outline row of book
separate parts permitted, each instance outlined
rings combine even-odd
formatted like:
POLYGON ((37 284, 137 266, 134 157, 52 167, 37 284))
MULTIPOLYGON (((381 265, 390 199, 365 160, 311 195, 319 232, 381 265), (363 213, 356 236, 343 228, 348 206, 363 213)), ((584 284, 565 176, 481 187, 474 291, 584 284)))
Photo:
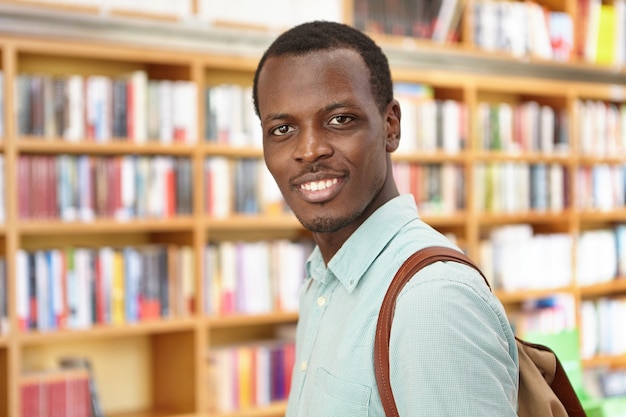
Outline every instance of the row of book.
POLYGON ((497 227, 491 230, 489 238, 481 241, 480 248, 480 265, 494 288, 509 291, 536 289, 548 289, 566 287, 572 284, 575 277, 578 286, 588 286, 626 277, 626 224, 617 224, 611 229, 584 230, 575 238, 566 233, 536 234, 530 224, 517 224, 497 227), (571 259, 575 253, 575 263, 571 259))
MULTIPOLYGON (((200 282, 196 282, 195 256, 190 246, 162 245, 86 248, 82 247, 31 251, 19 249, 16 256, 16 300, 19 331, 53 331, 59 329, 81 329, 99 325, 118 325, 135 323, 149 320, 185 317, 199 312, 199 306, 206 315, 261 314, 277 311, 290 312, 297 311, 300 289, 305 277, 304 264, 312 249, 312 241, 273 240, 252 242, 224 242, 208 244, 203 251, 203 267, 200 282), (204 305, 198 306, 198 290, 203 292, 204 305)), ((0 308, 7 322, 6 292, 0 292, 0 308)))
POLYGON ((255 113, 252 98, 252 87, 225 83, 205 88, 205 130, 204 137, 208 142, 237 147, 254 147, 260 149, 262 145, 262 132, 259 119, 255 113))
POLYGON ((576 329, 576 303, 572 294, 555 294, 548 297, 536 299, 529 299, 524 302, 521 309, 508 314, 516 335, 523 337, 530 334, 557 334, 574 330, 576 329))
POLYGON ((226 241, 208 245, 205 249, 204 258, 205 270, 202 278, 205 292, 204 313, 212 315, 247 314, 261 314, 276 311, 297 312, 300 289, 305 278, 304 264, 312 249, 312 243, 308 241, 291 241, 282 239, 271 241, 243 242, 226 241))
POLYGON ((191 144, 197 141, 197 87, 194 82, 183 80, 149 80, 146 71, 139 70, 123 76, 113 77, 98 75, 79 75, 57 76, 46 74, 19 73, 16 79, 17 119, 18 134, 48 138, 62 138, 68 141, 92 141, 101 143, 113 140, 130 140, 141 144, 149 140, 161 143, 174 143, 191 144))
POLYGON ((585 337, 582 339, 581 354, 583 358, 587 358, 597 355, 621 355, 626 354, 626 335, 623 330, 623 320, 626 314, 626 297, 622 296, 613 298, 602 298, 595 300, 583 300, 580 308, 581 320, 581 329, 585 337))
POLYGON ((498 103, 481 102, 478 106, 476 122, 477 140, 477 149, 502 151, 511 153, 536 152, 549 154, 570 152, 570 143, 567 112, 563 109, 557 109, 531 100, 523 103, 513 104, 504 102, 498 103))
POLYGON ((577 200, 577 206, 581 209, 607 211, 612 210, 623 209, 626 205, 626 164, 615 165, 603 164, 582 167, 577 170, 576 186, 577 200))
POLYGON ((566 233, 535 234, 531 225, 525 224, 517 224, 494 228, 490 233, 489 238, 481 241, 479 260, 482 269, 491 284, 492 288, 507 291, 515 291, 531 289, 547 289, 565 287, 571 284, 573 275, 572 264, 572 250, 573 240, 572 236, 566 233))
MULTIPOLYGON (((137 72, 128 78, 90 77, 75 76, 61 77, 21 74, 18 78, 18 128, 20 134, 62 138, 73 141, 107 141, 112 139, 169 143, 173 141, 195 142, 197 135, 187 133, 198 128, 195 112, 187 109, 189 101, 195 99, 195 85, 185 81, 148 80, 144 72, 137 72), (89 102, 90 95, 103 96, 112 103, 89 102), (185 128, 180 128, 178 112, 190 119, 185 128), (144 90, 143 107, 136 102, 144 90), (83 100, 73 104, 71 97, 77 95, 83 100)), ((479 102, 477 114, 477 149, 522 152, 562 153, 570 150, 568 112, 532 101, 517 104, 479 102)), ((467 147, 468 133, 468 113, 466 104, 460 101, 435 99, 433 86, 416 83, 395 83, 395 95, 403 109, 402 134, 398 153, 441 150, 455 154, 467 147)), ((233 146, 262 148, 261 131, 251 98, 251 88, 232 84, 221 84, 205 88, 206 109, 205 138, 209 142, 233 146)), ((586 155, 603 156, 626 152, 626 105, 590 100, 576 100, 576 108, 581 152, 586 155)))
POLYGON ((452 41, 459 41, 459 28, 461 21, 461 15, 464 8, 464 0, 437 0, 433 1, 419 0, 402 0, 390 2, 382 2, 374 0, 355 0, 353 3, 354 27, 369 32, 429 39, 439 42, 452 41))
POLYGON ((209 412, 217 412, 224 413, 266 406, 274 402, 286 399, 289 393, 291 378, 295 356, 294 341, 284 340, 275 340, 212 348, 209 353, 208 359, 210 400, 209 412))
POLYGON ((454 163, 428 164, 394 161, 393 166, 393 172, 399 191, 403 194, 411 193, 415 198, 420 213, 424 215, 435 214, 450 214, 463 210, 465 206, 465 167, 454 163))
POLYGON ((74 248, 28 251, 21 249, 16 253, 16 304, 20 331, 50 331, 60 329, 80 329, 98 325, 116 325, 139 322, 148 320, 188 316, 194 311, 195 295, 194 254, 189 246, 156 246, 114 248, 110 247, 92 248, 74 248))
POLYGON ((27 371, 20 377, 19 392, 21 408, 20 417, 104 417, 101 409, 95 382, 91 370, 91 362, 88 358, 76 357, 61 357, 57 367, 49 369, 27 371))
POLYGON ((497 163, 481 163, 475 167, 475 197, 476 207, 480 212, 491 213, 524 213, 529 211, 550 212, 560 212, 570 205, 570 176, 566 166, 554 163, 542 163, 532 164, 520 162, 507 162, 497 163))
POLYGON ((132 155, 116 156, 62 155, 37 155, 23 154, 18 157, 17 171, 18 189, 18 216, 24 219, 61 219, 65 221, 91 221, 95 218, 114 218, 121 221, 137 218, 166 218, 174 216, 191 214, 193 205, 192 198, 193 173, 191 159, 185 157, 132 155))
POLYGON ((280 191, 263 160, 258 158, 239 158, 235 159, 224 157, 217 156, 205 158, 204 169, 205 197, 204 206, 207 214, 219 218, 226 217, 234 213, 247 214, 278 214, 287 212, 288 210, 280 191))
MULTIPOLYGON (((122 221, 138 218, 163 218, 192 214, 192 161, 187 157, 154 156, 21 155, 18 160, 18 213, 21 219, 61 219, 65 221, 91 221, 95 218, 112 218, 122 221)), ((501 162, 480 164, 475 167, 476 201, 478 210, 487 213, 518 213, 532 210, 556 212, 564 210, 570 203, 570 174, 566 166, 556 163, 501 162)), ((204 208, 208 215, 221 218, 237 213, 244 214, 281 214, 289 211, 275 182, 261 158, 208 157, 204 164, 204 208)), ((394 174, 402 193, 413 193, 423 213, 450 213, 465 208, 465 167, 454 163, 426 164, 395 161, 394 174)), ((578 207, 582 209, 615 210, 626 206, 626 165, 596 164, 578 168, 575 176, 578 207)), ((4 190, 0 185, 0 221, 5 217, 4 190)), ((0 168, 4 160, 0 156, 0 168)))
POLYGON ((411 153, 417 151, 427 152, 440 150, 454 155, 466 147, 468 135, 467 110, 465 103, 455 100, 443 100, 435 99, 433 88, 429 85, 414 83, 394 83, 394 97, 399 101, 402 112, 402 135, 397 153, 411 153))
POLYGON ((577 114, 576 121, 577 129, 579 133, 579 148, 582 155, 602 157, 621 155, 626 154, 626 103, 619 104, 608 102, 593 100, 576 100, 575 105, 577 114))
POLYGON ((583 231, 578 236, 576 242, 576 277, 578 285, 590 285, 607 282, 626 277, 626 224, 619 223, 610 228, 583 231))
POLYGON ((565 61, 570 59, 574 50, 574 28, 572 17, 565 12, 546 9, 536 1, 519 2, 497 1, 475 1, 471 10, 472 16, 470 29, 473 34, 474 45, 481 49, 492 51, 506 52, 518 57, 533 56, 545 59, 565 61))

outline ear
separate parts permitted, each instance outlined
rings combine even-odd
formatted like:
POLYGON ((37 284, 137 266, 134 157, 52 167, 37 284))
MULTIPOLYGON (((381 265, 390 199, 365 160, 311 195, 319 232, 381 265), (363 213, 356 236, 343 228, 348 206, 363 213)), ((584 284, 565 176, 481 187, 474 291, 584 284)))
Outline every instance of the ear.
POLYGON ((386 128, 386 150, 390 153, 396 151, 399 145, 401 133, 401 127, 400 123, 401 117, 401 109, 398 101, 394 99, 389 103, 385 114, 386 128))

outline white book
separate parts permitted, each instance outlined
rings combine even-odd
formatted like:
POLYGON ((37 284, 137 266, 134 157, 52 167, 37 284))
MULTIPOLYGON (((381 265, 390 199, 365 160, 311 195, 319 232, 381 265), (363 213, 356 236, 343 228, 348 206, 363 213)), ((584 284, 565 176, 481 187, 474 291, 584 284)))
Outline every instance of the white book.
POLYGON ((236 313, 235 304, 235 296, 237 289, 237 266, 236 247, 233 242, 226 241, 219 244, 219 258, 220 272, 219 276, 220 280, 219 285, 220 301, 220 313, 225 314, 236 313))
POLYGON ((135 217, 134 209, 136 198, 136 167, 137 169, 136 157, 131 155, 125 155, 121 157, 121 180, 120 184, 121 188, 120 192, 121 196, 121 207, 119 207, 115 214, 116 221, 127 221, 135 217))
POLYGON ((79 248, 75 250, 75 293, 75 301, 76 317, 75 328, 87 328, 92 325, 91 312, 92 303, 91 290, 91 277, 90 254, 88 249, 79 248))
POLYGON ((54 313, 55 328, 59 328, 59 324, 58 320, 63 313, 64 306, 63 303, 64 296, 63 291, 64 269, 62 252, 58 249, 50 250, 49 257, 50 262, 49 266, 52 279, 52 310, 54 313))
POLYGON ((461 145, 461 125, 462 121, 461 116, 461 108, 463 104, 455 100, 445 100, 442 105, 443 117, 442 129, 443 145, 443 151, 452 154, 456 154, 460 151, 461 145))
POLYGON ((284 239, 275 242, 272 249, 273 253, 272 257, 275 271, 275 286, 277 294, 277 308, 282 311, 297 311, 299 302, 299 295, 300 289, 304 280, 304 265, 306 254, 302 245, 284 239))
POLYGON ((95 210, 92 199, 92 193, 94 188, 93 177, 91 174, 92 166, 92 161, 90 156, 86 155, 79 155, 77 158, 78 175, 77 177, 79 194, 79 217, 81 221, 90 222, 94 220, 95 216, 95 210))
POLYGON ((4 71, 0 70, 0 140, 3 140, 4 132, 4 103, 5 99, 4 94, 4 81, 3 72, 4 71))
POLYGON ((564 167, 561 165, 552 163, 549 167, 549 207, 551 212, 560 212, 564 210, 565 206, 564 199, 565 199, 564 180, 565 176, 564 167))
POLYGON ((174 81, 172 84, 172 126, 174 134, 174 138, 177 143, 194 144, 197 140, 197 93, 196 84, 190 81, 174 81))
POLYGON ((231 161, 224 157, 211 157, 206 160, 205 167, 205 174, 208 179, 206 186, 207 192, 210 195, 207 210, 209 214, 218 218, 223 218, 228 216, 232 213, 233 207, 233 170, 231 161))
POLYGON ((554 136, 555 132, 555 124, 556 122, 554 109, 548 106, 542 105, 540 112, 540 150, 541 152, 550 154, 554 152, 554 144, 555 140, 554 136))
POLYGON ((148 91, 148 77, 146 72, 142 70, 138 70, 131 73, 129 77, 128 88, 128 93, 132 95, 130 108, 126 109, 130 120, 129 123, 132 127, 129 131, 129 138, 133 140, 137 143, 145 143, 148 138, 148 103, 147 99, 148 91))
POLYGON ((42 250, 35 251, 35 269, 36 283, 37 305, 37 329, 40 331, 52 330, 51 321, 51 310, 50 306, 51 302, 50 296, 51 290, 48 271, 48 266, 46 256, 46 252, 42 250))
POLYGON ((174 106, 173 99, 173 90, 172 81, 168 80, 161 80, 158 84, 159 121, 160 119, 159 130, 159 141, 164 144, 169 144, 173 142, 174 125, 173 122, 173 110, 174 106))
POLYGON ((196 292, 196 286, 194 278, 195 276, 195 265, 194 261, 193 248, 189 246, 183 246, 179 247, 181 263, 181 290, 183 305, 183 314, 185 315, 193 313, 189 309, 190 303, 194 300, 196 292))
POLYGON ((20 248, 16 251, 15 282, 16 283, 15 288, 16 312, 18 320, 21 325, 28 326, 29 316, 29 274, 28 255, 26 251, 20 248))
POLYGON ((66 87, 67 106, 68 122, 65 130, 63 134, 64 139, 68 141, 75 142, 86 140, 85 111, 85 79, 80 75, 70 75, 67 80, 66 87))
POLYGON ((433 41, 441 43, 446 41, 451 27, 456 9, 459 5, 459 0, 444 0, 441 4, 431 38, 433 41))
POLYGON ((270 281, 269 252, 268 243, 264 241, 252 242, 242 243, 240 247, 238 263, 238 279, 237 288, 241 309, 239 312, 247 314, 261 314, 270 312, 272 308, 271 286, 270 281))

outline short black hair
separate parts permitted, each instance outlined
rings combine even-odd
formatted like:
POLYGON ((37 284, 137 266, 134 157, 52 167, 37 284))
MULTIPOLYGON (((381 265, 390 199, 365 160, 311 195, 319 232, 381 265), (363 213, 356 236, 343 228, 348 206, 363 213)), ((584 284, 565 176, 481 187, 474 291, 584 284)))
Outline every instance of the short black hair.
POLYGON ((368 36, 359 30, 342 23, 326 21, 313 21, 298 25, 281 34, 269 47, 260 59, 254 76, 253 87, 253 101, 256 114, 259 115, 257 83, 259 75, 268 57, 275 57, 287 55, 297 56, 316 51, 330 50, 346 48, 356 51, 363 59, 370 72, 370 83, 373 96, 382 115, 386 108, 393 99, 393 85, 388 60, 381 48, 368 36))

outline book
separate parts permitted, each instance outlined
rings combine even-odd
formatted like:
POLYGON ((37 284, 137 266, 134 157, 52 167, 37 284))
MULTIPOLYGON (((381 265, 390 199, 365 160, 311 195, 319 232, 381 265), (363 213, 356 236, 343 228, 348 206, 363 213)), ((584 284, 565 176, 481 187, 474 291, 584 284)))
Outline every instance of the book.
POLYGON ((91 362, 89 358, 83 357, 63 357, 59 359, 59 364, 62 369, 77 369, 86 371, 87 375, 88 396, 90 405, 91 417, 104 417, 104 415, 100 402, 91 362))

